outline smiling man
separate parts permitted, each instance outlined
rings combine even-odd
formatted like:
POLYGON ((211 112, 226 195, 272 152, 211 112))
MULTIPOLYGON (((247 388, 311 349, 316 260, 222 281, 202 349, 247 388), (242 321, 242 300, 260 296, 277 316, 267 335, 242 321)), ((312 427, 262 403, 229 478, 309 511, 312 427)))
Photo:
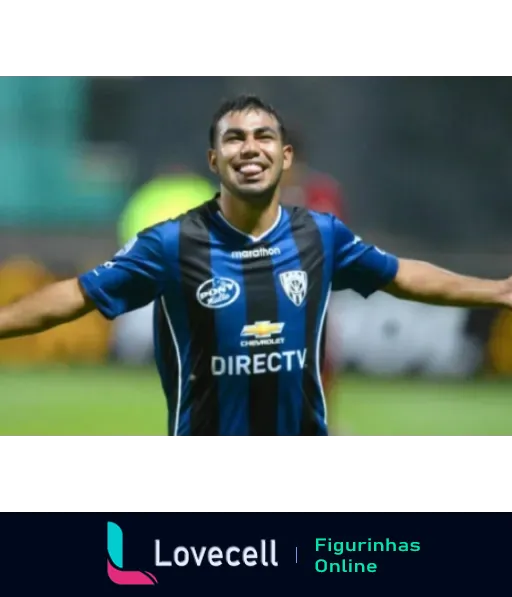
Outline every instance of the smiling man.
POLYGON ((210 131, 209 165, 220 181, 220 193, 203 205, 175 219, 148 228, 109 261, 75 279, 53 284, 0 310, 0 339, 40 332, 96 309, 109 319, 156 301, 154 318, 157 365, 168 406, 168 426, 170 435, 328 435, 326 412, 321 379, 321 332, 331 291, 353 289, 365 298, 380 289, 400 298, 441 305, 512 306, 512 282, 476 279, 455 274, 426 263, 398 258, 365 243, 333 215, 280 204, 279 187, 283 172, 290 168, 294 156, 282 120, 275 110, 256 96, 244 96, 222 105, 213 119, 210 131))

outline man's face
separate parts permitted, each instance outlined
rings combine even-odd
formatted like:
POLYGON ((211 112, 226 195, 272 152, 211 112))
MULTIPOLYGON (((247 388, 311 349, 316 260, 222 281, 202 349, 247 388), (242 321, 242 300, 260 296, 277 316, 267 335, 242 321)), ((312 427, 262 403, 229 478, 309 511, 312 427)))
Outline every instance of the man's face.
POLYGON ((273 116, 263 111, 253 109, 241 112, 232 112, 224 116, 218 123, 215 148, 209 151, 209 167, 218 175, 223 186, 235 196, 246 200, 271 199, 284 171, 288 170, 292 164, 293 154, 291 146, 283 144, 278 123, 273 116))

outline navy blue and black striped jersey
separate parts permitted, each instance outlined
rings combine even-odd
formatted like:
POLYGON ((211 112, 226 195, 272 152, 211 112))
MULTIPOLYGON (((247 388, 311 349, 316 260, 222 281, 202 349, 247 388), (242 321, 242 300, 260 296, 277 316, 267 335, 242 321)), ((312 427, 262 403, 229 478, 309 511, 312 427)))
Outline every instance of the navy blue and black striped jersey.
POLYGON ((276 224, 261 238, 253 238, 232 227, 223 216, 215 199, 177 219, 163 222, 142 232, 110 261, 81 276, 80 282, 101 313, 111 319, 155 301, 154 330, 155 357, 168 407, 168 430, 171 435, 327 435, 326 410, 320 374, 323 326, 331 291, 352 289, 366 298, 393 279, 399 267, 397 258, 365 243, 333 216, 300 208, 280 208, 276 224))

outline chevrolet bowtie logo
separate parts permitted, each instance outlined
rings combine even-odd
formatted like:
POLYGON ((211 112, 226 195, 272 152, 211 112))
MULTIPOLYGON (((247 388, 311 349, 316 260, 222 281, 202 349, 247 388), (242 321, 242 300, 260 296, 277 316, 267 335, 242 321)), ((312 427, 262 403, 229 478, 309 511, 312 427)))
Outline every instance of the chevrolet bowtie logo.
POLYGON ((268 338, 275 334, 281 334, 285 324, 283 323, 273 323, 269 321, 256 322, 256 323, 252 325, 245 325, 240 335, 244 337, 251 336, 261 338, 268 338))

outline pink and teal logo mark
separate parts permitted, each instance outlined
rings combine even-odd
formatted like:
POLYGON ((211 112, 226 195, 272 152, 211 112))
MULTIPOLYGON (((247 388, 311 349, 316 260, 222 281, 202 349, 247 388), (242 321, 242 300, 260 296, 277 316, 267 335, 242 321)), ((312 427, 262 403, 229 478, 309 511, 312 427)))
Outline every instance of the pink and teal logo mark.
POLYGON ((123 533, 121 528, 116 524, 112 522, 108 522, 107 529, 107 549, 108 553, 107 562, 107 566, 108 576, 113 583, 120 585, 153 585, 157 584, 157 580, 154 575, 147 571, 133 570, 125 570, 123 566, 123 533))

